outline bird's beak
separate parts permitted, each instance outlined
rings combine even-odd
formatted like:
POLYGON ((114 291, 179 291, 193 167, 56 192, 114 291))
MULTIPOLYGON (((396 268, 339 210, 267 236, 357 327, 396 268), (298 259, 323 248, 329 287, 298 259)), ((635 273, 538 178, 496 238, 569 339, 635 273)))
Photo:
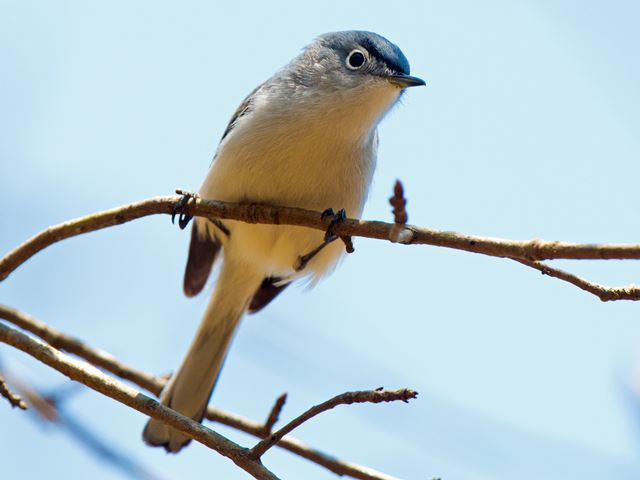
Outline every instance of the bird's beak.
POLYGON ((390 82, 404 89, 405 88, 417 86, 422 86, 427 85, 425 81, 417 77, 403 74, 394 74, 388 77, 390 82))

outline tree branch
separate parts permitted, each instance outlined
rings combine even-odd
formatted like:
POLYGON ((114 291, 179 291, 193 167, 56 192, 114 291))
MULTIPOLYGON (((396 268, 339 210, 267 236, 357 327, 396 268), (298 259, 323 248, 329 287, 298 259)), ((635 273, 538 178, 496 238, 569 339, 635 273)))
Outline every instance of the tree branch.
POLYGON ((265 437, 272 433, 273 427, 277 422, 281 413, 287 398, 287 393, 282 393, 276 400, 264 424, 264 437, 265 437))
POLYGON ((164 406, 157 401, 88 365, 74 360, 45 343, 0 323, 0 341, 12 346, 28 354, 72 379, 81 383, 96 391, 130 407, 146 415, 159 420, 176 429, 188 437, 201 443, 230 459, 241 468, 258 480, 277 480, 276 476, 249 455, 249 451, 199 423, 164 406))
POLYGON ((0 396, 1 396, 8 400, 8 401, 13 408, 17 407, 23 410, 27 410, 27 406, 23 399, 18 395, 12 392, 9 388, 5 380, 1 374, 0 376, 0 396))
MULTIPOLYGON (((497 257, 517 258, 532 261, 550 259, 640 259, 640 244, 582 244, 537 240, 511 240, 477 236, 406 225, 398 232, 394 232, 394 224, 377 221, 348 219, 335 225, 334 232, 337 236, 355 236, 386 240, 393 240, 403 244, 419 244, 450 248, 497 257)), ((157 214, 170 214, 182 196, 167 196, 152 198, 72 220, 47 228, 17 247, 0 260, 0 280, 4 280, 17 268, 38 252, 52 244, 71 237, 124 223, 142 217, 157 214)), ((296 225, 325 231, 326 226, 321 217, 321 213, 297 208, 252 204, 242 204, 199 199, 186 204, 185 214, 214 219, 231 219, 251 223, 296 225)))
POLYGON ((542 272, 542 274, 565 281, 600 298, 602 302, 620 300, 640 300, 640 289, 634 285, 622 287, 610 287, 590 282, 582 278, 563 270, 551 267, 541 262, 514 258, 513 260, 542 272))
MULTIPOLYGON (((73 354, 88 361, 96 366, 104 369, 145 389, 158 396, 167 380, 146 373, 128 366, 106 352, 93 349, 78 339, 67 335, 23 312, 0 304, 0 318, 4 319, 23 329, 32 333, 60 349, 73 354)), ((277 446, 326 468, 336 474, 362 480, 397 480, 396 478, 366 467, 350 462, 342 460, 319 450, 313 448, 294 438, 288 436, 278 441, 277 446)), ((232 413, 208 406, 205 417, 209 420, 228 426, 262 439, 271 432, 265 433, 266 423, 257 422, 232 413)))
MULTIPOLYGON (((288 436, 279 441, 276 446, 286 450, 321 466, 340 476, 345 476, 362 480, 398 480, 397 478, 364 466, 338 458, 325 452, 315 449, 292 437, 288 436)), ((259 438, 264 438, 264 424, 209 406, 206 413, 206 419, 217 422, 239 430, 259 438)))
MULTIPOLYGON (((280 413, 286 397, 280 396, 266 422, 262 424, 210 407, 205 414, 207 418, 262 438, 251 450, 244 449, 216 433, 134 391, 123 391, 120 387, 129 388, 108 377, 95 377, 95 372, 84 371, 47 345, 37 342, 38 350, 30 343, 36 341, 0 324, 0 340, 24 350, 60 371, 100 392, 164 422, 228 457, 257 478, 276 478, 258 460, 272 446, 277 445, 323 466, 340 475, 349 475, 354 478, 376 480, 393 478, 361 466, 338 460, 285 435, 314 416, 338 405, 362 402, 376 402, 413 398, 418 394, 410 390, 347 392, 310 409, 273 434, 269 435, 280 413)), ((390 202, 393 207, 394 223, 348 219, 334 226, 334 233, 341 237, 358 236, 404 244, 421 244, 455 249, 514 260, 547 275, 567 282, 606 301, 619 300, 640 300, 640 288, 633 285, 622 287, 610 287, 590 282, 575 275, 539 262, 546 259, 640 259, 640 244, 582 244, 537 240, 521 241, 469 235, 407 225, 406 201, 401 183, 397 181, 390 202)), ((155 214, 172 214, 182 195, 152 198, 72 220, 45 229, 0 259, 0 281, 4 280, 16 269, 41 250, 61 240, 155 214)), ((296 225, 325 231, 326 227, 320 212, 288 207, 222 202, 197 198, 185 206, 183 214, 213 219, 231 219, 250 223, 296 225)), ((132 369, 105 352, 92 349, 76 338, 67 336, 20 312, 0 306, 0 316, 39 336, 54 346, 75 354, 158 395, 167 380, 132 369)), ((22 406, 20 398, 11 392, 0 376, 0 393, 14 405, 22 406)))
POLYGON ((374 403, 389 402, 401 400, 406 402, 417 397, 418 393, 407 388, 393 391, 380 389, 368 391, 360 391, 348 392, 338 395, 333 398, 311 408, 296 418, 274 433, 258 443, 251 449, 250 454, 253 458, 258 459, 269 449, 278 443, 285 435, 317 415, 333 408, 339 405, 349 405, 355 403, 374 403))

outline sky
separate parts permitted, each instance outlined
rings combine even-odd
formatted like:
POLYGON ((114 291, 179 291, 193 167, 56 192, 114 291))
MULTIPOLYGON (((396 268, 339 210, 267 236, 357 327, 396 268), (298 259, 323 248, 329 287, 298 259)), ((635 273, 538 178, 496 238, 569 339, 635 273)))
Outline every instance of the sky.
MULTIPOLYGON (((505 238, 603 242, 637 242, 640 118, 639 3, 630 1, 407 1, 400 7, 385 1, 308 3, 292 2, 146 2, 0 1, 0 176, 4 209, 0 219, 0 252, 5 253, 41 229, 68 219, 183 188, 197 190, 231 114, 246 95, 322 32, 360 28, 378 32, 400 46, 427 87, 411 90, 381 125, 378 169, 363 218, 392 221, 388 199, 396 178, 404 181, 411 224, 505 238)), ((265 310, 243 321, 213 397, 214 405, 259 420, 265 418, 275 398, 285 390, 290 396, 281 418, 289 420, 311 406, 346 390, 411 387, 421 394, 410 403, 340 407, 295 430, 295 436, 321 450, 401 478, 486 479, 640 478, 640 403, 629 391, 640 352, 639 306, 631 302, 604 303, 584 292, 514 262, 427 246, 403 246, 357 237, 355 249, 332 276, 312 289, 290 288, 265 310)), ((36 255, 0 285, 0 303, 16 307, 141 369, 158 374, 172 371, 182 358, 206 304, 206 294, 189 300, 180 293, 188 236, 162 215, 63 241, 36 255)), ((90 390, 78 390, 64 402, 65 413, 163 478, 249 478, 228 460, 195 443, 175 457, 144 445, 140 436, 145 417, 90 390)), ((95 460, 62 429, 47 428, 0 401, 0 456, 6 478, 120 479, 123 473, 95 460)), ((562 261, 553 264, 608 286, 640 282, 638 262, 562 261)), ((22 354, 0 345, 2 365, 45 390, 64 388, 69 381, 22 354)), ((263 460, 280 478, 331 479, 333 473, 274 448, 263 460)), ((215 429, 248 447, 252 438, 213 424, 215 429)))

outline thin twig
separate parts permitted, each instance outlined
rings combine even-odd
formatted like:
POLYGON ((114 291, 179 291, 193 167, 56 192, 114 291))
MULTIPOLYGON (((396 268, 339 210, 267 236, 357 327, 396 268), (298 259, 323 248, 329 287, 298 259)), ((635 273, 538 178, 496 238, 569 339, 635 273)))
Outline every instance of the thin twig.
POLYGON ((252 448, 250 453, 254 458, 258 459, 269 449, 278 443, 285 435, 301 425, 315 416, 339 405, 349 405, 355 403, 376 403, 397 401, 400 400, 406 402, 410 399, 416 398, 418 393, 407 388, 393 391, 377 389, 379 390, 346 392, 311 408, 293 420, 271 435, 258 443, 252 448))
POLYGON ((12 346, 28 354, 72 379, 85 385, 148 416, 161 421, 184 434, 184 435, 201 443, 230 459, 238 466, 258 480, 274 480, 278 478, 258 461, 249 455, 249 451, 214 431, 187 417, 161 404, 156 400, 149 397, 83 362, 77 361, 47 344, 10 327, 0 323, 0 341, 12 346))
POLYGON ((278 397, 267 418, 264 425, 264 437, 270 435, 274 426, 277 422, 284 406, 287 398, 287 393, 285 392, 278 397))
POLYGON ((162 478, 147 469, 119 445, 115 445, 110 442, 76 416, 72 409, 64 408, 64 401, 68 399, 70 393, 78 390, 79 384, 71 384, 46 394, 32 383, 21 377, 17 378, 11 370, 4 369, 11 384, 27 401, 31 412, 40 420, 59 430, 93 454, 98 461, 113 466, 132 478, 148 480, 158 480, 162 478))
POLYGON ((27 410, 27 405, 21 397, 11 391, 2 375, 0 375, 0 396, 5 397, 13 408, 17 407, 23 410, 27 410))
MULTIPOLYGON (((398 480, 397 478, 364 466, 337 458, 325 452, 316 449, 290 436, 286 436, 279 441, 276 446, 284 449, 325 468, 339 476, 346 476, 361 480, 398 480)), ((247 419, 238 415, 228 413, 210 406, 207 410, 206 418, 253 435, 259 438, 264 438, 264 427, 262 423, 247 419)))
POLYGON ((132 382, 158 396, 165 383, 156 377, 131 368, 117 360, 114 356, 106 352, 87 346, 83 341, 68 335, 23 312, 0 304, 0 317, 27 331, 36 335, 55 348, 76 355, 94 365, 110 372, 121 378, 132 382))
MULTIPOLYGON (((537 240, 513 240, 476 236, 406 225, 401 244, 420 244, 457 249, 497 257, 521 258, 531 260, 562 259, 640 259, 640 244, 582 244, 537 240)), ((0 260, 0 280, 7 278, 14 270, 34 255, 51 244, 78 235, 120 224, 154 214, 171 214, 176 203, 180 201, 181 196, 166 196, 152 198, 65 222, 45 229, 10 252, 0 260)), ((294 225, 312 228, 324 231, 326 226, 321 218, 321 213, 297 208, 252 204, 244 204, 198 199, 185 206, 185 214, 215 219, 231 219, 252 223, 294 225)), ((387 240, 394 224, 384 222, 347 219, 335 225, 334 233, 339 236, 347 235, 387 240)))
POLYGON ((39 419, 45 422, 55 423, 60 420, 60 415, 58 410, 57 399, 55 396, 48 395, 46 396, 41 394, 30 385, 23 380, 22 378, 18 379, 11 375, 11 382, 14 387, 25 399, 29 406, 31 413, 38 415, 39 419))
POLYGON ((542 274, 565 281, 600 298, 603 302, 619 300, 623 299, 628 300, 640 300, 640 288, 634 285, 619 287, 609 287, 592 282, 560 269, 555 268, 540 262, 516 258, 515 261, 540 271, 542 274))
MULTIPOLYGON (((168 379, 154 376, 131 367, 119 361, 110 354, 100 350, 95 350, 76 338, 71 337, 23 312, 0 304, 0 317, 27 331, 31 332, 46 341, 56 345, 59 349, 72 353, 96 366, 104 369, 145 389, 158 396, 168 379)), ((279 441, 277 446, 324 467, 338 475, 350 477, 361 480, 398 480, 395 478, 367 467, 339 459, 334 456, 313 448, 294 438, 288 436, 279 441)), ((205 415, 207 419, 247 433, 261 439, 265 437, 264 424, 214 407, 209 406, 205 415)))

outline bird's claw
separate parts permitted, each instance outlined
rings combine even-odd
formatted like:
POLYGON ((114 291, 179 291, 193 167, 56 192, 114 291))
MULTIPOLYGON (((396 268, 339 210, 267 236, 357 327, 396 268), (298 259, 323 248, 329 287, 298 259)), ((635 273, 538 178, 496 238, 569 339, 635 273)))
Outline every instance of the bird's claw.
MULTIPOLYGON (((339 223, 344 221, 347 217, 346 212, 344 208, 335 213, 331 207, 322 212, 321 217, 323 221, 330 219, 326 231, 323 242, 317 247, 308 253, 299 257, 294 266, 296 272, 302 271, 312 259, 328 245, 339 238, 333 231, 334 227, 339 223)), ((342 241, 345 243, 346 251, 351 254, 354 250, 350 236, 341 236, 342 241)))
POLYGON ((178 225, 181 230, 185 229, 193 217, 185 213, 185 208, 191 200, 196 200, 200 197, 197 193, 187 192, 180 190, 176 190, 177 194, 181 195, 180 199, 176 204, 173 209, 171 218, 172 224, 175 223, 175 218, 178 214, 178 225))
POLYGON ((331 207, 322 212, 321 217, 323 221, 329 218, 331 219, 327 227, 324 238, 325 242, 330 242, 334 241, 337 237, 333 230, 337 224, 344 221, 347 217, 346 212, 344 208, 335 213, 331 207))

